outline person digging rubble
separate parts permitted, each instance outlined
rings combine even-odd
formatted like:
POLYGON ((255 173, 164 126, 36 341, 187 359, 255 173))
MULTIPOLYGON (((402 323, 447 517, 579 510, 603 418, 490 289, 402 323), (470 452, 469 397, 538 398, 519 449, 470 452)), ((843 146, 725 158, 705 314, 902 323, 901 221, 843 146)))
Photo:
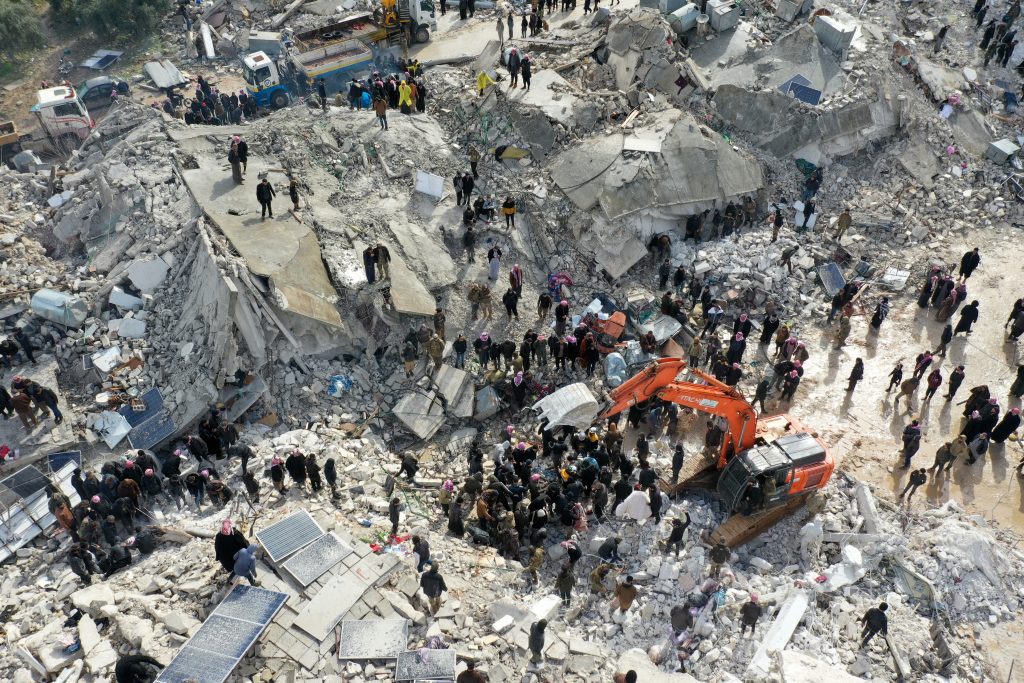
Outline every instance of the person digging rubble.
POLYGON ((888 609, 888 603, 882 602, 878 607, 869 609, 859 621, 863 626, 860 648, 864 649, 876 634, 881 633, 883 637, 887 635, 888 623, 886 612, 888 609))
POLYGON ((638 590, 634 583, 633 575, 627 575, 624 581, 617 584, 614 593, 615 596, 612 602, 612 609, 616 609, 623 614, 627 612, 637 597, 638 590))
POLYGON ((256 576, 256 562, 255 555, 259 546, 252 544, 235 552, 231 578, 237 576, 247 579, 252 586, 259 586, 256 576))
MULTIPOLYGON (((484 674, 475 670, 475 663, 472 661, 467 661, 466 664, 467 668, 456 677, 455 683, 487 683, 487 679, 484 674)), ((501 21, 499 18, 499 24, 501 21)))

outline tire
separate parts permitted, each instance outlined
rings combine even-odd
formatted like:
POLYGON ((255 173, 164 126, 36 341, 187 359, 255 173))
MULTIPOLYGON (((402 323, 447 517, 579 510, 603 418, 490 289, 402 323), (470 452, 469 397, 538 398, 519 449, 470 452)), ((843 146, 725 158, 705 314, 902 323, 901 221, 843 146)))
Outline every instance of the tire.
POLYGON ((283 91, 279 90, 272 95, 271 100, 271 105, 273 109, 280 109, 284 107, 288 104, 288 97, 283 91))
POLYGON ((418 26, 415 31, 413 38, 415 43, 424 43, 428 42, 430 37, 428 29, 424 26, 418 26))

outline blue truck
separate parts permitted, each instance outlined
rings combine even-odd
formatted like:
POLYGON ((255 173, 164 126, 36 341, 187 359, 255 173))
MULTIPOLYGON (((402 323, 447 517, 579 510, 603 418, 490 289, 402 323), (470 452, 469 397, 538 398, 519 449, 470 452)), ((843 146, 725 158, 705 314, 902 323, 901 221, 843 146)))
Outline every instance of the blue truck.
POLYGON ((262 108, 280 109, 290 103, 295 96, 303 96, 316 89, 316 82, 322 78, 329 93, 347 91, 347 84, 351 77, 372 72, 373 54, 367 45, 355 38, 322 46, 303 52, 290 48, 283 49, 275 61, 264 51, 253 52, 243 57, 243 73, 250 96, 254 97, 257 105, 262 108))

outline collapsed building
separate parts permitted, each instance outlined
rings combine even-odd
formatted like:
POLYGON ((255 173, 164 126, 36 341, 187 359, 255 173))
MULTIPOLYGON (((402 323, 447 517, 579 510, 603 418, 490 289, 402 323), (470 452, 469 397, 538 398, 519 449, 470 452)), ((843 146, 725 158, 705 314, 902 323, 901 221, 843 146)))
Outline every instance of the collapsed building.
MULTIPOLYGON (((47 287, 84 304, 84 314, 35 324, 36 340, 59 361, 61 390, 81 414, 60 438, 97 447, 112 434, 95 394, 159 391, 169 424, 153 447, 172 443, 214 404, 224 404, 264 463, 294 448, 336 458, 345 480, 338 499, 289 497, 259 515, 238 502, 226 511, 253 533, 304 511, 350 552, 307 585, 266 557, 258 565, 264 588, 289 597, 235 671, 240 680, 386 680, 396 675, 392 656, 339 658, 335 628, 366 619, 407 621, 403 651, 437 636, 500 682, 521 679, 530 622, 550 617, 554 623, 545 654, 550 668, 527 679, 602 680, 631 667, 645 680, 816 680, 823 676, 893 680, 916 672, 925 679, 988 680, 981 626, 1016 620, 1024 566, 1011 532, 989 526, 953 504, 911 517, 850 476, 841 475, 805 516, 792 516, 734 554, 732 584, 704 591, 705 550, 693 537, 684 558, 662 557, 657 524, 626 524, 597 530, 588 544, 621 532, 643 595, 632 613, 612 619, 597 599, 579 600, 564 611, 546 589, 522 596, 518 562, 442 534, 429 501, 440 480, 466 475, 465 451, 473 437, 495 442, 510 413, 483 410, 489 384, 458 368, 408 382, 397 360, 401 340, 443 306, 453 329, 473 329, 464 293, 469 271, 447 198, 447 179, 466 168, 470 144, 489 155, 482 193, 516 193, 520 211, 515 230, 486 225, 480 246, 508 249, 538 283, 554 272, 571 273, 573 304, 586 305, 597 291, 625 300, 630 279, 651 280, 647 245, 654 235, 672 234, 671 260, 714 285, 722 298, 754 309, 771 300, 795 320, 828 310, 817 268, 833 260, 832 246, 799 238, 768 245, 756 230, 699 243, 682 240, 684 220, 754 196, 763 212, 781 196, 798 197, 803 179, 795 160, 829 168, 821 193, 856 210, 862 228, 839 241, 849 252, 868 251, 879 273, 902 269, 907 248, 941 249, 971 226, 1005 228, 1021 217, 1019 203, 998 183, 978 184, 942 155, 950 138, 975 155, 986 152, 992 124, 965 107, 946 122, 931 117, 931 105, 964 83, 953 68, 923 96, 907 92, 907 82, 935 83, 936 70, 918 56, 913 79, 899 62, 866 57, 891 51, 888 34, 866 22, 846 46, 830 32, 853 14, 788 24, 760 9, 735 29, 689 47, 657 11, 633 10, 557 27, 553 40, 529 43, 541 65, 529 91, 472 93, 470 70, 500 71, 502 47, 493 40, 469 62, 433 65, 426 76, 436 105, 427 116, 393 116, 387 139, 365 113, 293 107, 240 127, 189 127, 140 105, 125 104, 110 114, 50 188, 42 175, 0 171, 5 189, 5 288, 19 305, 7 322, 43 312, 23 290, 47 287), (403 493, 412 530, 429 532, 452 590, 442 612, 429 619, 405 546, 377 554, 400 454, 410 448, 419 454, 421 488, 403 493), (236 187, 224 162, 229 137, 243 134, 253 151, 247 178, 299 179, 303 207, 283 221, 256 219, 253 180, 236 187), (689 601, 709 611, 684 674, 678 674, 664 623, 672 606, 689 601), (882 598, 891 605, 892 655, 857 652, 858 618, 882 598), (755 592, 773 621, 755 640, 736 635, 736 611, 755 592), (366 285, 362 251, 383 242, 393 255, 388 291, 366 285), (804 83, 819 96, 813 105, 783 86, 804 83), (445 180, 440 194, 417 185, 422 173, 445 180), (800 244, 793 273, 779 259, 791 243, 800 244)), ((118 654, 141 652, 169 663, 230 591, 208 564, 210 539, 222 511, 161 513, 166 546, 106 583, 83 588, 61 560, 61 536, 44 536, 18 549, 3 582, 6 650, 0 654, 4 676, 20 683, 50 675, 66 681, 108 677, 118 654), (68 626, 61 618, 73 608, 86 616, 68 626)), ((711 527, 725 513, 715 502, 695 497, 687 507, 696 527, 711 527)), ((666 469, 672 454, 659 443, 653 461, 666 469)), ((565 550, 556 542, 546 550, 555 564, 565 550)))

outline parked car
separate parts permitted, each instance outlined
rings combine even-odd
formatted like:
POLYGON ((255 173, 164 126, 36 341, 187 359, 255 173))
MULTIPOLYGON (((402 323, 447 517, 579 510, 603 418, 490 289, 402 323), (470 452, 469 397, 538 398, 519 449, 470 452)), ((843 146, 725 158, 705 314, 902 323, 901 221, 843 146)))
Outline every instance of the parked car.
POLYGON ((77 91, 79 98, 88 110, 103 108, 111 104, 114 90, 116 89, 118 97, 126 97, 130 95, 130 87, 127 81, 114 76, 100 76, 85 81, 78 86, 77 91))

